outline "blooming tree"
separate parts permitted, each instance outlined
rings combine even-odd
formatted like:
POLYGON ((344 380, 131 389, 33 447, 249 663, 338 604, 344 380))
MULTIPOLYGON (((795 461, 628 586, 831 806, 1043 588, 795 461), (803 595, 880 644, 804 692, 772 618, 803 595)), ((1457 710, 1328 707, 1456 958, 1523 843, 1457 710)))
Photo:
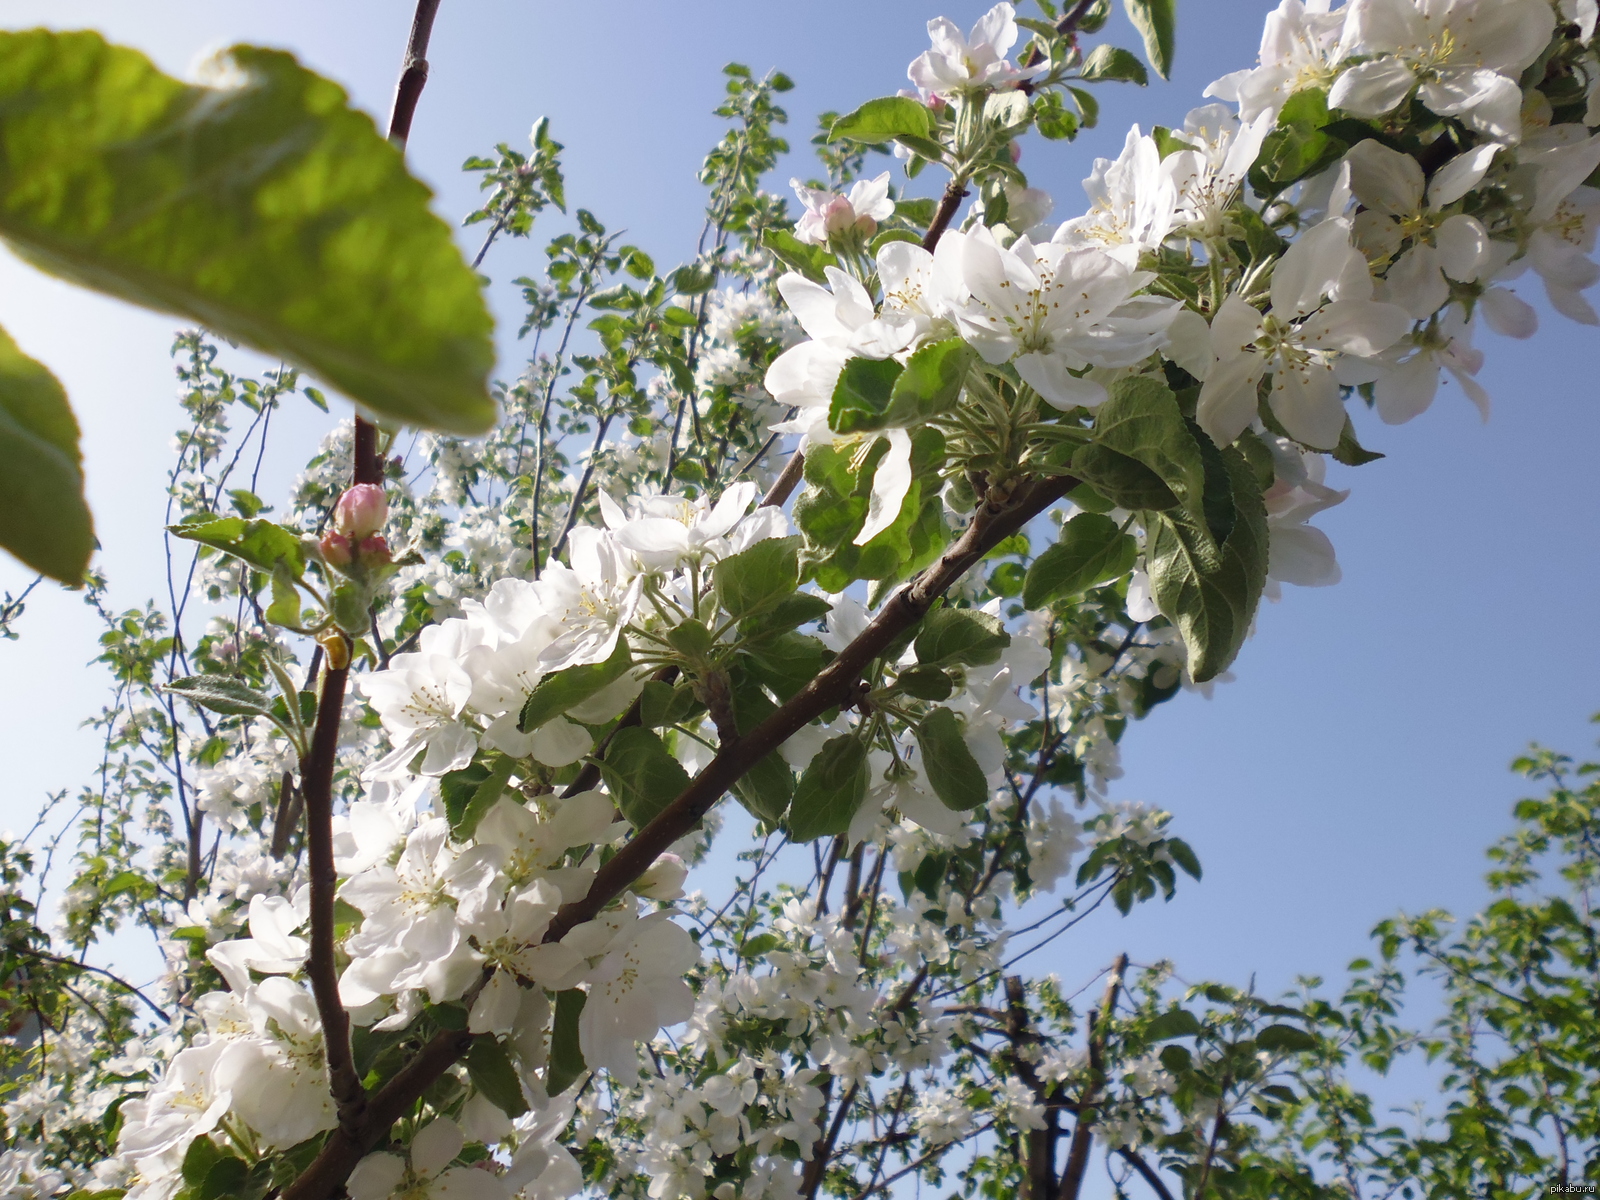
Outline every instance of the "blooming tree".
MULTIPOLYGON (((1421 416, 1446 370, 1487 417, 1475 327, 1530 337, 1536 316, 1507 284, 1532 268, 1560 313, 1591 325, 1600 111, 1593 0, 1284 0, 1268 18, 1258 65, 1216 81, 1213 102, 1095 162, 1082 214, 1061 220, 1019 167, 1018 137, 1070 140, 1098 114, 1092 86, 1167 72, 1175 37, 1171 0, 1129 0, 1146 56, 1097 43, 1108 2, 1040 3, 1036 19, 998 3, 969 29, 937 18, 903 92, 823 120, 820 177, 772 195, 787 77, 727 68, 726 136, 705 160, 706 226, 692 260, 668 272, 580 207, 524 287, 526 372, 487 390, 488 321, 476 283, 388 142, 289 55, 241 47, 194 87, 91 35, 2 34, 0 233, 41 266, 284 356, 264 379, 230 374, 210 333, 183 332, 175 347, 186 424, 169 480, 173 605, 113 613, 90 575, 118 695, 99 718, 106 755, 76 817, 3 846, 7 1195, 377 1197, 865 1197, 915 1183, 1076 1200, 1098 1149, 1118 1182, 1163 1196, 1359 1196, 1364 1186, 1478 1188, 1473 1166, 1370 1132, 1340 1073, 1349 1057, 1393 1051, 1387 967, 1342 999, 1278 1003, 1222 986, 1175 997, 1166 966, 1107 965, 1094 1007, 1020 964, 1107 902, 1124 913, 1201 869, 1164 810, 1111 798, 1123 729, 1178 692, 1224 678, 1266 594, 1338 581, 1334 548, 1309 519, 1349 495, 1325 484, 1325 462, 1366 463, 1346 410, 1365 402, 1390 424, 1421 416), (275 411, 296 391, 327 409, 301 369, 348 393, 367 414, 334 427, 273 521, 252 473, 275 411), (148 990, 84 961, 92 942, 123 925, 153 934, 167 969, 148 990), (60 849, 73 865, 53 926, 23 889, 60 849), (239 169, 238 190, 185 186, 193 138, 239 169), (66 101, 90 89, 116 120, 66 101)), ((7 547, 45 573, 80 580, 89 543, 71 412, 47 369, 0 344, 0 455, 36 455, 27 487, 0 491, 7 547)), ((467 160, 486 191, 478 258, 568 211, 558 144, 540 121, 527 147, 467 160)), ((1564 1179, 1577 1179, 1574 1080, 1595 1076, 1571 1049, 1539 1059, 1545 1102, 1503 1092, 1511 1122, 1554 1120, 1564 1179)), ((421 5, 389 135, 402 144, 421 90, 434 3, 421 5)), ((1440 964, 1471 958, 1432 921, 1389 932, 1440 964)), ((1589 877, 1593 846, 1555 808, 1536 817, 1589 877)), ((1463 997, 1466 1024, 1493 997, 1463 997)))

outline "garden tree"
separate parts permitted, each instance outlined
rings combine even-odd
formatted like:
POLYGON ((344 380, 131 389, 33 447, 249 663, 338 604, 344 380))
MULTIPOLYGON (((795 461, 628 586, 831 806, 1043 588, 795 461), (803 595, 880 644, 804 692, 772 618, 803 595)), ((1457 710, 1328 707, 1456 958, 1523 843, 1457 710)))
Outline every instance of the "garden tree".
MULTIPOLYGON (((475 262, 452 250, 391 144, 287 54, 239 48, 192 88, 90 34, 1 33, 0 234, 47 268, 282 356, 278 371, 241 379, 202 329, 175 343, 186 418, 169 484, 172 603, 114 613, 91 575, 116 696, 98 718, 106 753, 75 814, 5 847, 6 1189, 16 1195, 375 1197, 864 1197, 915 1184, 1075 1200, 1093 1159, 1158 1196, 1526 1195, 1542 1172, 1592 1173, 1590 835, 1594 794, 1559 790, 1495 878, 1510 893, 1455 942, 1437 916, 1384 928, 1383 956, 1344 997, 1282 1004, 1220 986, 1177 997, 1165 968, 1110 963, 1086 1002, 1021 963, 1107 903, 1124 913, 1201 869, 1163 811, 1107 798, 1125 724, 1232 662, 1268 589, 1335 582, 1333 547, 1308 519, 1347 495, 1324 484, 1324 455, 1361 465, 1347 403, 1400 423, 1427 409, 1446 369, 1481 407, 1474 325, 1531 336, 1534 312, 1502 284, 1532 267, 1560 311, 1589 324, 1600 71, 1592 2, 1359 0, 1338 11, 1287 0, 1269 17, 1259 65, 1216 81, 1211 103, 1095 162, 1087 212, 1057 225, 1017 164, 1021 134, 1066 141, 1097 118, 1093 86, 1165 73, 1174 49, 1171 3, 1128 0, 1145 56, 1093 41, 1109 3, 1041 4, 1034 19, 997 4, 968 31, 939 18, 903 92, 822 120, 819 179, 793 181, 798 207, 761 186, 785 153, 782 75, 729 66, 700 243, 670 272, 568 198, 551 129, 466 162, 485 188, 475 262), (383 417, 445 431, 340 423, 275 511, 254 475, 274 414, 306 371, 383 417), (488 324, 470 270, 555 219, 544 272, 522 279, 527 370, 493 390, 498 419, 482 441, 488 324), (1450 1137, 1382 1127, 1344 1069, 1419 1047, 1451 1062, 1450 1137), (1396 1015, 1405 946, 1445 978, 1453 1006, 1439 1032, 1405 1034, 1396 1015), (97 938, 132 925, 154 936, 169 969, 151 989, 84 960, 97 938), (1554 851, 1578 898, 1528 898, 1536 858, 1554 851), (71 854, 59 923, 41 922, 38 886, 71 854), (730 887, 684 894, 696 865, 735 864, 730 887)), ((8 349, 4 436, 56 446, 57 475, 0 488, 9 548, 72 581, 87 550, 70 412, 45 368, 8 349)), ((401 144, 421 93, 436 2, 419 5, 389 136, 401 144)))

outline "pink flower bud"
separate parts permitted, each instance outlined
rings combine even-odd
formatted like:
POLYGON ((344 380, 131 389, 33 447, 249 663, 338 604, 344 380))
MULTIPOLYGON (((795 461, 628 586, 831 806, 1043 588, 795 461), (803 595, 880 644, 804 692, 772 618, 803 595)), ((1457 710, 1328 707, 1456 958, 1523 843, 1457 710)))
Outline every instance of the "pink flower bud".
POLYGON ((340 497, 333 512, 333 521, 336 531, 355 542, 380 532, 387 519, 387 504, 383 487, 375 484, 358 484, 348 488, 340 497))
POLYGON ((1022 148, 1019 142, 1011 141, 1008 147, 1010 157, 1013 164, 1019 162, 1022 155, 1022 148))
POLYGON ((941 113, 947 103, 943 97, 936 93, 931 93, 927 99, 927 107, 936 114, 941 113))
POLYGON ((371 565, 388 564, 391 560, 390 552, 385 538, 381 535, 374 535, 363 539, 359 544, 358 551, 360 559, 364 565, 371 565))
POLYGON ((337 533, 331 531, 324 534, 319 543, 319 550, 325 562, 334 567, 343 567, 349 565, 352 560, 352 547, 349 539, 337 533))

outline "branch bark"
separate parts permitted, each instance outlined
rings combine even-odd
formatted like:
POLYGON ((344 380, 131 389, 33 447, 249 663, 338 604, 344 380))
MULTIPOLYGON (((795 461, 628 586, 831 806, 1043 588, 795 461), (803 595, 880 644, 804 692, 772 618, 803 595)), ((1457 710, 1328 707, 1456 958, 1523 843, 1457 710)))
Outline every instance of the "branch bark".
POLYGON ((1083 1183, 1092 1142, 1092 1130, 1095 1114, 1094 1105, 1104 1085, 1105 1023, 1113 1013, 1128 964, 1128 955, 1124 952, 1115 962, 1099 1009, 1089 1015, 1089 1041, 1090 1079, 1079 1099, 1076 1122, 1057 1200, 1078 1200, 1083 1183))
MULTIPOLYGON (((751 733, 719 748, 712 761, 669 806, 598 870, 586 898, 562 906, 542 940, 557 942, 576 926, 595 917, 694 825, 748 770, 811 721, 853 694, 865 668, 901 633, 913 627, 936 601, 991 549, 1067 493, 1079 480, 1065 476, 1024 481, 1012 490, 992 489, 967 529, 936 562, 895 594, 866 628, 823 671, 751 733)), ((365 1115, 354 1130, 335 1129, 315 1160, 283 1194, 285 1200, 330 1200, 361 1158, 386 1136, 390 1125, 472 1046, 473 1035, 447 1029, 434 1036, 410 1063, 369 1100, 365 1115)))

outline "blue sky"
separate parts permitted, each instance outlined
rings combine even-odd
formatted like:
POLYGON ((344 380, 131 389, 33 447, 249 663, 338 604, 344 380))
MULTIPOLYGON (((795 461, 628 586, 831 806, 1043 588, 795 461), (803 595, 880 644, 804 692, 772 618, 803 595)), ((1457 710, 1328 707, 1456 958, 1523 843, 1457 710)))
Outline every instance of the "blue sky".
MULTIPOLYGON (((1047 964, 1068 979, 1085 978, 1124 948, 1139 962, 1172 956, 1186 978, 1248 979, 1275 991, 1303 971, 1338 976, 1374 921, 1398 908, 1471 907, 1481 896, 1482 847, 1508 827, 1510 803, 1525 791, 1504 766, 1531 738, 1581 753, 1592 741, 1587 715, 1600 707, 1599 527, 1593 454, 1600 441, 1594 332, 1555 315, 1526 280, 1518 290, 1539 307, 1545 328, 1530 343, 1480 335, 1495 418, 1485 426, 1452 383, 1412 425, 1391 429, 1357 412, 1361 440, 1389 457, 1359 470, 1336 468, 1329 482, 1354 489, 1348 502, 1317 520, 1338 547, 1345 581, 1325 590, 1286 589, 1211 700, 1183 694, 1126 736, 1126 775, 1113 794, 1169 807, 1206 866, 1205 880, 1124 920, 1091 922, 1047 964)), ((697 163, 717 137, 721 65, 731 60, 786 70, 799 85, 786 98, 799 175, 815 115, 904 87, 904 65, 926 44, 922 23, 941 12, 967 26, 983 9, 968 0, 815 0, 804 6, 700 1, 590 5, 445 0, 410 149, 415 169, 439 190, 439 212, 454 221, 475 205, 476 188, 458 164, 504 140, 518 145, 541 114, 565 146, 569 197, 669 265, 688 257, 701 220, 697 163)), ((64 379, 84 426, 90 492, 116 603, 129 606, 162 591, 158 529, 176 407, 167 350, 175 322, 79 292, 0 256, 0 323, 64 379)), ((135 6, 109 0, 9 0, 7 26, 96 27, 181 73, 200 53, 238 40, 287 47, 348 87, 359 105, 385 114, 409 23, 409 2, 201 0, 135 6)), ((105 702, 104 676, 85 667, 99 630, 74 597, 40 588, 15 643, 0 643, 0 729, 10 750, 0 825, 25 829, 45 792, 76 787, 95 767, 95 740, 75 725, 105 702)), ((1266 5, 1259 0, 1180 0, 1176 76, 1148 89, 1107 85, 1101 126, 1072 144, 1029 142, 1022 165, 1057 198, 1058 218, 1077 212, 1092 157, 1116 151, 1130 122, 1178 124, 1213 76, 1252 63, 1266 5)), ((307 405, 285 415, 268 458, 268 497, 287 480, 329 421, 307 405)), ((500 282, 538 268, 543 228, 490 257, 486 267, 500 282)), ((501 284, 502 376, 518 372, 512 289, 501 284)), ((0 589, 18 590, 28 578, 9 560, 0 563, 0 589)), ((1119 11, 1109 31, 1127 46, 1137 42, 1119 11)))

